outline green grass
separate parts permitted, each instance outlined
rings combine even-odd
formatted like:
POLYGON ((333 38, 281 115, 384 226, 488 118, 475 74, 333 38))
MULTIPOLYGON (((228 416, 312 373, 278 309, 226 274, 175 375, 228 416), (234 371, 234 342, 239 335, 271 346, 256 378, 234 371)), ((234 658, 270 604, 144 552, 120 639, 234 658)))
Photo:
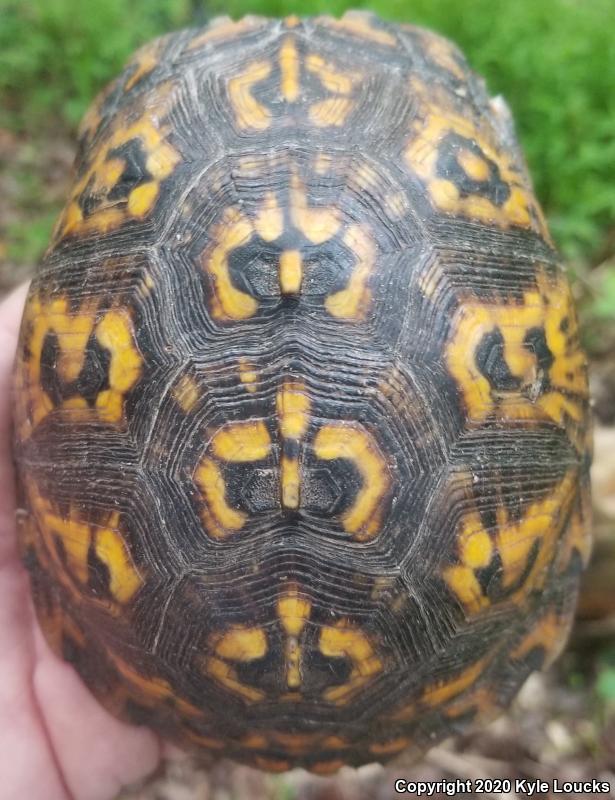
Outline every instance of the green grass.
MULTIPOLYGON (((44 137, 50 125, 74 127, 96 92, 116 73, 134 48, 161 32, 196 23, 223 11, 236 17, 248 12, 271 15, 328 13, 339 15, 349 6, 370 8, 388 19, 424 24, 454 39, 466 53, 471 64, 486 77, 491 93, 503 93, 513 110, 539 198, 545 207, 554 236, 580 279, 587 280, 591 266, 612 257, 615 202, 615 52, 611 38, 615 29, 615 1, 607 0, 377 0, 349 3, 339 0, 213 0, 207 7, 197 0, 101 0, 0 0, 0 126, 35 137, 44 137)), ((603 295, 595 308, 600 318, 615 319, 615 307, 603 295)), ((612 280, 608 278, 608 298, 615 298, 612 280)))

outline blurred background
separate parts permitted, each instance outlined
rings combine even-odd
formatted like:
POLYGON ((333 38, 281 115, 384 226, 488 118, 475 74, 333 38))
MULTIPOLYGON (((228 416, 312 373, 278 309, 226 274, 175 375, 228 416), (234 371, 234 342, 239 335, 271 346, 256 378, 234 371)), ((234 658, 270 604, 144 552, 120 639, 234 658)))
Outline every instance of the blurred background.
POLYGON ((393 777, 453 777, 603 778, 611 781, 615 798, 615 45, 615 0, 374 0, 368 4, 335 0, 88 0, 0 0, 0 295, 31 274, 44 249, 67 190, 78 121, 95 95, 119 71, 133 49, 155 36, 180 27, 202 25, 218 14, 340 14, 349 7, 369 9, 388 19, 425 25, 453 39, 487 81, 491 94, 503 94, 512 108, 537 192, 558 245, 569 268, 582 319, 585 344, 590 355, 596 416, 594 483, 596 545, 594 559, 583 589, 578 621, 565 656, 548 674, 532 676, 508 717, 462 740, 439 747, 419 766, 404 765, 403 758, 387 770, 375 766, 345 771, 331 780, 311 778, 302 773, 271 777, 223 764, 206 771, 184 761, 170 766, 146 786, 122 795, 123 800, 212 800, 271 798, 275 800, 383 800, 394 797, 393 777))

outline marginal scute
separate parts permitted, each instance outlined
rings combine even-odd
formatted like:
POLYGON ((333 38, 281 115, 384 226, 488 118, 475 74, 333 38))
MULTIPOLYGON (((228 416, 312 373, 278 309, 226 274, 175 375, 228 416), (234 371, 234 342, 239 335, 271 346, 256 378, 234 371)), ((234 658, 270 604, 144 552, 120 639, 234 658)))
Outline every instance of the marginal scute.
POLYGON ((500 562, 501 601, 525 605, 532 592, 543 587, 548 575, 548 566, 553 560, 568 510, 575 496, 575 484, 578 479, 577 471, 569 471, 544 498, 528 505, 519 519, 511 518, 503 503, 496 510, 497 528, 493 532, 486 529, 479 513, 472 511, 462 517, 458 539, 458 563, 444 567, 444 580, 470 616, 487 609, 494 601, 485 592, 479 578, 480 570, 488 567, 497 554, 500 562))

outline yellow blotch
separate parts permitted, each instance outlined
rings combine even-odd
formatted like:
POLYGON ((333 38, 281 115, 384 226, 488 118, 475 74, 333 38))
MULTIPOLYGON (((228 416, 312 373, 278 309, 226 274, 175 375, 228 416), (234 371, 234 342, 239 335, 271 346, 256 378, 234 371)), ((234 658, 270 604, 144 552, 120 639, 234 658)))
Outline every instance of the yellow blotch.
POLYGON ((107 654, 113 665, 122 677, 123 682, 130 684, 130 693, 140 701, 149 706, 161 701, 173 705, 184 717, 203 719, 203 711, 187 701, 179 697, 170 684, 164 679, 157 677, 147 677, 137 671, 112 651, 107 650, 107 654))
POLYGON ((310 616, 311 610, 311 605, 310 601, 299 596, 297 587, 293 586, 278 600, 277 607, 278 615, 280 619, 282 626, 288 635, 293 636, 299 636, 310 616))
POLYGON ((414 121, 411 139, 404 156, 406 165, 425 181, 432 203, 441 210, 507 228, 513 225, 534 229, 543 236, 548 237, 542 214, 520 165, 514 161, 514 156, 498 142, 496 129, 486 122, 479 125, 469 118, 453 113, 448 107, 448 102, 414 78, 411 82, 411 91, 424 108, 414 121), (477 195, 462 196, 453 181, 438 177, 437 170, 439 147, 446 136, 451 132, 477 144, 484 155, 484 166, 478 163, 483 160, 473 154, 461 152, 460 161, 471 171, 467 174, 484 175, 488 160, 498 165, 500 178, 509 188, 509 196, 502 205, 496 205, 485 197, 477 195))
POLYGON ((557 659, 564 647, 574 618, 570 613, 564 617, 557 614, 554 610, 550 610, 534 624, 532 628, 511 652, 510 656, 515 660, 520 660, 524 658, 535 649, 539 648, 544 651, 545 660, 542 666, 546 668, 557 659))
POLYGON ((283 43, 280 49, 279 58, 279 62, 281 74, 281 89, 282 95, 287 102, 295 102, 299 95, 299 57, 294 37, 288 37, 283 43))
POLYGON ((464 80, 466 77, 464 70, 455 56, 459 54, 455 47, 446 39, 430 32, 422 32, 421 41, 428 55, 433 61, 437 65, 451 73, 460 80, 464 80))
POLYGON ((525 292, 522 303, 495 304, 479 303, 467 298, 452 324, 452 335, 446 347, 447 364, 462 393, 470 422, 480 423, 497 408, 498 415, 510 419, 551 419, 561 427, 568 427, 572 436, 580 436, 578 425, 568 425, 568 417, 578 424, 583 419, 588 392, 585 357, 579 345, 576 319, 569 288, 562 275, 551 280, 541 273, 538 278, 538 287, 525 292), (485 335, 499 329, 504 341, 503 358, 513 376, 520 380, 520 389, 494 390, 476 364, 476 352, 485 335), (527 333, 534 328, 544 328, 547 345, 554 360, 548 369, 548 386, 536 398, 532 388, 541 384, 537 356, 524 344, 527 333), (568 320, 568 329, 565 334, 561 328, 564 320, 568 320))
POLYGON ((409 209, 409 204, 406 194, 402 191, 388 195, 385 199, 384 204, 389 216, 394 219, 399 219, 407 213, 409 209))
POLYGON ((214 246, 205 250, 201 257, 202 267, 212 276, 214 293, 217 301, 211 309, 213 316, 220 319, 242 320, 254 316, 259 305, 252 296, 236 288, 231 279, 228 260, 231 253, 237 248, 247 243, 253 234, 254 229, 251 223, 236 210, 227 209, 220 224, 216 226, 213 232, 214 246))
POLYGON ((125 90, 128 91, 134 87, 137 83, 153 71, 158 64, 159 45, 157 41, 144 46, 137 51, 127 66, 135 68, 125 85, 125 90))
POLYGON ((320 175, 327 175, 332 171, 335 165, 335 161, 331 155, 326 153, 321 152, 314 155, 314 171, 320 175))
POLYGON ((279 275, 280 291, 282 295, 297 294, 301 291, 301 286, 303 274, 301 253, 297 250, 286 250, 281 253, 279 264, 279 275))
POLYGON ((156 181, 148 181, 132 190, 129 195, 128 202, 128 211, 131 216, 138 218, 144 218, 152 209, 159 193, 159 183, 156 181))
POLYGON ((87 586, 89 574, 88 561, 88 553, 91 541, 91 526, 81 519, 76 508, 71 506, 66 517, 56 513, 49 502, 37 494, 30 496, 41 534, 59 580, 77 595, 87 586))
POLYGON ((139 380, 143 359, 136 346, 131 317, 125 309, 109 310, 96 326, 96 336, 99 342, 111 354, 108 376, 109 389, 99 392, 96 401, 96 407, 101 418, 108 422, 121 422, 123 415, 123 403, 126 395, 139 380))
POLYGON ((236 670, 228 663, 229 660, 243 663, 263 657, 267 651, 267 642, 265 632, 261 629, 238 625, 220 636, 215 636, 211 644, 216 655, 208 658, 205 665, 206 671, 227 688, 244 699, 248 702, 258 702, 264 698, 264 692, 241 682, 238 678, 236 670))
POLYGON ((256 385, 258 377, 256 371, 246 358, 239 358, 238 362, 240 379, 248 391, 252 393, 256 392, 256 385))
POLYGON ((390 715, 389 719, 395 722, 401 721, 406 722, 415 718, 417 714, 417 706, 415 702, 411 702, 406 704, 390 715))
POLYGON ((290 203, 290 211, 292 222, 311 243, 321 244, 333 237, 337 233, 341 226, 339 211, 335 208, 327 208, 308 206, 307 195, 305 187, 296 173, 291 176, 290 203))
POLYGON ((481 586, 474 571, 471 567, 460 565, 454 565, 446 568, 443 572, 444 579, 469 614, 476 614, 490 605, 488 598, 484 596, 481 586))
POLYGON ((340 70, 333 64, 324 60, 320 55, 311 54, 306 57, 306 69, 317 77, 325 89, 333 94, 340 95, 347 95, 351 93, 355 82, 359 76, 344 72, 340 70))
POLYGON ((285 650, 287 684, 290 689, 297 689, 301 684, 300 664, 301 660, 301 650, 298 639, 309 617, 311 610, 311 603, 307 600, 299 597, 296 585, 292 586, 285 595, 278 600, 277 609, 281 623, 287 635, 285 650))
POLYGON ((425 690, 422 696, 422 701, 426 704, 432 707, 439 706, 454 697, 460 694, 474 683, 479 677, 484 670, 489 661, 489 657, 484 657, 470 666, 458 676, 452 679, 441 681, 430 687, 425 690))
POLYGON ((187 50, 193 50, 204 46, 210 43, 219 43, 240 37, 243 33, 248 33, 257 29, 265 24, 264 20, 258 18, 253 16, 247 16, 238 21, 234 21, 227 18, 220 18, 212 21, 206 30, 202 33, 197 35, 188 45, 187 50))
POLYGON ((473 712, 476 714, 474 722, 480 721, 485 724, 497 716, 502 710, 498 699, 492 690, 486 687, 480 687, 477 689, 469 692, 464 696, 450 703, 443 712, 449 718, 456 718, 469 712, 473 712))
POLYGON ((375 743, 369 746, 369 751, 375 755, 380 756, 389 756, 400 752, 409 746, 411 740, 406 737, 399 737, 385 742, 375 743))
POLYGON ((260 628, 251 628, 247 626, 239 625, 225 633, 216 640, 213 645, 216 654, 225 659, 243 662, 261 658, 267 653, 267 641, 264 631, 260 628))
POLYGON ((251 733, 240 739, 239 744, 243 747, 250 749, 264 749, 268 747, 268 741, 266 737, 260 734, 251 733))
POLYGON ((335 97, 320 101, 312 105, 309 110, 309 118, 312 123, 318 127, 343 126, 354 106, 354 102, 348 98, 335 97))
POLYGON ((311 403, 304 384, 287 381, 278 392, 276 398, 276 406, 281 436, 285 438, 300 439, 306 434, 309 422, 311 403))
POLYGON ((197 469, 194 478, 205 499, 206 505, 202 512, 202 519, 210 535, 217 539, 226 538, 229 534, 242 528, 248 518, 246 514, 231 507, 226 500, 226 485, 220 467, 211 459, 205 458, 197 469))
POLYGON ((496 542, 503 569, 502 584, 507 588, 516 585, 526 570, 529 556, 537 541, 540 546, 529 573, 521 586, 512 596, 515 601, 523 601, 531 590, 543 585, 546 577, 546 570, 551 562, 561 534, 562 523, 575 496, 578 476, 575 470, 567 473, 550 494, 543 499, 531 504, 520 521, 510 521, 505 508, 498 509, 497 515, 498 523, 496 542))
POLYGON ((344 33, 348 33, 355 37, 368 40, 385 46, 394 47, 398 44, 394 35, 382 29, 377 28, 373 26, 373 17, 368 13, 357 11, 347 11, 340 20, 326 16, 317 18, 316 22, 344 33))
POLYGON ((330 92, 333 96, 312 104, 309 109, 309 117, 311 122, 319 127, 340 126, 344 124, 354 105, 350 95, 356 82, 360 81, 362 77, 360 73, 349 73, 341 71, 333 64, 324 60, 320 55, 312 54, 306 58, 306 69, 317 77, 325 89, 330 92))
POLYGON ((194 408, 200 397, 199 387, 194 377, 187 375, 183 375, 172 391, 173 397, 180 407, 185 413, 190 413, 194 408))
POLYGON ((273 743, 282 747, 286 752, 298 755, 311 752, 319 738, 319 734, 278 732, 274 732, 271 736, 273 743))
POLYGON ((344 749, 349 748, 350 744, 347 740, 335 735, 329 736, 323 739, 320 744, 323 749, 328 750, 340 749, 344 749))
POLYGON ((298 460, 295 458, 290 458, 283 456, 280 463, 281 473, 281 480, 282 496, 281 500, 283 508, 295 509, 299 507, 300 495, 300 469, 298 460))
POLYGON ((264 239, 269 242, 277 239, 282 235, 284 228, 284 218, 283 213, 278 204, 274 192, 267 192, 264 197, 258 214, 254 223, 254 227, 258 234, 264 239))
POLYGON ((490 602, 484 595, 474 570, 486 567, 491 561, 494 551, 493 543, 488 533, 484 530, 479 513, 472 513, 463 519, 461 532, 458 537, 458 546, 460 565, 448 566, 443 572, 443 576, 450 589, 454 592, 468 613, 475 614, 488 606, 490 602))
POLYGON ((460 165, 468 177, 479 182, 487 181, 490 176, 490 170, 489 165, 485 159, 477 155, 469 149, 462 149, 457 155, 457 160, 460 165))
POLYGON ((366 634, 357 627, 347 622, 341 621, 331 626, 326 626, 322 629, 319 640, 319 648, 324 657, 347 658, 353 663, 348 682, 328 689, 324 693, 324 698, 328 701, 339 705, 343 705, 350 701, 353 695, 371 681, 383 668, 382 662, 375 652, 366 634))
POLYGON ((220 459, 232 462, 250 462, 260 460, 267 457, 271 449, 271 440, 268 431, 262 419, 253 421, 244 421, 227 424, 214 435, 211 441, 212 452, 220 459))
POLYGON ((318 432, 314 441, 314 451, 319 459, 328 460, 341 458, 350 460, 361 475, 363 485, 351 507, 342 514, 342 523, 345 530, 352 534, 357 541, 366 541, 371 539, 379 532, 380 522, 380 506, 390 486, 390 479, 387 464, 370 433, 361 427, 348 424, 324 425, 318 432))
POLYGON ((375 262, 376 249, 375 244, 367 229, 363 226, 357 225, 350 225, 344 235, 343 241, 355 256, 357 261, 351 274, 347 287, 328 296, 325 301, 325 307, 329 313, 337 318, 348 320, 360 320, 365 316, 371 297, 371 293, 367 284, 375 262))
POLYGON ((235 113, 236 122, 239 128, 261 131, 267 129, 271 123, 269 110, 255 99, 252 94, 252 87, 269 77, 272 69, 270 62, 266 61, 257 61, 251 63, 244 72, 230 79, 228 83, 229 98, 235 113))
MULTIPOLYGON (((110 579, 109 588, 112 595, 118 603, 125 604, 130 601, 142 585, 143 581, 131 559, 125 542, 115 527, 106 527, 98 530, 95 537, 95 549, 97 557, 108 567, 110 579)), ((114 520, 111 520, 109 525, 113 524, 114 520)), ((117 525, 117 515, 115 521, 117 525)))

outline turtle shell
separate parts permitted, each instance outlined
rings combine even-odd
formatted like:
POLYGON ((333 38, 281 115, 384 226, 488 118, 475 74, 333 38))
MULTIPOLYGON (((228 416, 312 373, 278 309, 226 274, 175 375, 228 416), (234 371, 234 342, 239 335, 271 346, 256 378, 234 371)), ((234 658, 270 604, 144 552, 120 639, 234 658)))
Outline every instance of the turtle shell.
POLYGON ((491 98, 454 45, 425 30, 350 12, 341 18, 217 20, 204 29, 173 33, 143 48, 98 100, 82 123, 74 183, 45 258, 31 286, 21 331, 15 378, 15 450, 21 496, 20 538, 41 625, 55 650, 74 665, 94 694, 116 715, 151 727, 186 748, 222 754, 264 769, 280 771, 299 765, 318 773, 390 757, 408 747, 416 752, 505 708, 529 672, 552 662, 565 641, 589 544, 589 419, 586 368, 569 287, 534 195, 504 101, 491 98))

